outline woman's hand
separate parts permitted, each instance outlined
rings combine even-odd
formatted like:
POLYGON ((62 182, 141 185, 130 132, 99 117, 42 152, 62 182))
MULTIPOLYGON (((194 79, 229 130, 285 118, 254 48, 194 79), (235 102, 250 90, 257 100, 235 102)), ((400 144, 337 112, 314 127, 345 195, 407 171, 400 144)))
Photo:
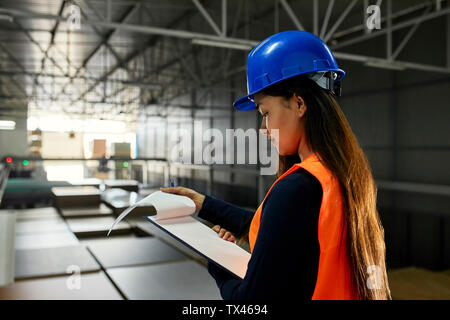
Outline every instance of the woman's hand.
POLYGON ((219 225, 216 225, 211 228, 218 233, 218 236, 224 240, 236 243, 236 239, 235 238, 230 232, 226 231, 226 229, 220 227, 219 225))
MULTIPOLYGON (((188 197, 195 203, 196 207, 196 211, 199 211, 202 207, 205 197, 205 195, 199 193, 194 190, 188 188, 182 187, 168 187, 166 188, 160 188, 161 191, 188 197)), ((218 224, 211 228, 218 233, 218 236, 224 240, 236 243, 235 237, 229 232, 225 229, 220 227, 218 224)))
POLYGON ((205 195, 199 193, 194 190, 188 188, 182 187, 168 187, 166 188, 160 188, 161 191, 165 192, 179 195, 188 197, 189 198, 195 203, 197 213, 201 209, 205 198, 205 195))

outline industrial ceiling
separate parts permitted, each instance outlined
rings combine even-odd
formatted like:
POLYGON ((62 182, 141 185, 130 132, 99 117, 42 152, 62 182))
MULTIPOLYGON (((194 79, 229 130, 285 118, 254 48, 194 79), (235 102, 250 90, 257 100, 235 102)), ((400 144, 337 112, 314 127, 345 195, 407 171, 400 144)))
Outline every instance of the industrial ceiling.
MULTIPOLYGON (((450 74, 450 59, 447 52, 447 64, 440 65, 401 60, 402 52, 423 22, 450 15, 449 1, 391 1, 345 0, 327 1, 311 0, 299 1, 277 0, 219 0, 211 1, 189 0, 148 1, 108 0, 9 0, 0 2, 0 115, 19 113, 28 110, 32 114, 59 113, 68 115, 134 121, 139 113, 157 108, 192 108, 196 106, 174 104, 175 99, 195 88, 230 90, 230 79, 237 79, 237 85, 245 89, 245 60, 250 49, 269 35, 283 30, 298 29, 313 32, 325 40, 335 54, 336 59, 355 61, 370 66, 399 70, 413 69, 450 74), (362 55, 353 49, 360 43, 381 39, 383 43, 382 54, 375 56, 362 55), (381 9, 381 29, 368 30, 364 23, 369 5, 379 5, 381 9), (401 40, 393 41, 396 32, 402 32, 401 40)), ((449 30, 442 30, 448 42, 449 30)))

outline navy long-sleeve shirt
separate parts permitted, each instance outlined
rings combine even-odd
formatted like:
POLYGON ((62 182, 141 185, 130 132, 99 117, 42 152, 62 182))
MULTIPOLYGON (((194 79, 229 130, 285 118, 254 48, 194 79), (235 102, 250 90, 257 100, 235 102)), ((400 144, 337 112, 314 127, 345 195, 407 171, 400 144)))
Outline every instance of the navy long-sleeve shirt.
MULTIPOLYGON (((322 196, 322 188, 319 181, 305 169, 300 168, 279 181, 272 189, 263 204, 259 231, 244 279, 240 279, 212 264, 208 264, 208 270, 215 279, 222 295, 225 300, 262 299, 278 299, 286 297, 292 298, 294 293, 296 299, 311 299, 316 282, 320 250, 318 239, 318 220, 322 196)), ((199 212, 198 216, 222 227, 238 235, 242 235, 248 231, 254 213, 210 196, 206 196, 202 208, 199 212)))

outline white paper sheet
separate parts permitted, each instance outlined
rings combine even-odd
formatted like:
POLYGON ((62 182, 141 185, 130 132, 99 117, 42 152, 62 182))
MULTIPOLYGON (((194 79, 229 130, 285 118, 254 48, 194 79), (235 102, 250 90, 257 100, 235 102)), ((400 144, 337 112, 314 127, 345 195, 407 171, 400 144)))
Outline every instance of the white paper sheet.
POLYGON ((165 231, 175 238, 221 266, 230 271, 242 279, 244 278, 247 270, 247 266, 251 255, 246 251, 233 242, 222 240, 216 232, 207 226, 190 216, 181 217, 169 219, 160 220, 155 216, 146 217, 157 226, 165 231))
POLYGON ((188 216, 194 213, 196 208, 194 202, 190 198, 183 196, 168 193, 160 191, 156 191, 143 199, 139 201, 122 212, 111 227, 108 233, 108 236, 117 224, 130 213, 140 204, 152 205, 156 209, 157 215, 158 220, 168 219, 176 217, 188 216))

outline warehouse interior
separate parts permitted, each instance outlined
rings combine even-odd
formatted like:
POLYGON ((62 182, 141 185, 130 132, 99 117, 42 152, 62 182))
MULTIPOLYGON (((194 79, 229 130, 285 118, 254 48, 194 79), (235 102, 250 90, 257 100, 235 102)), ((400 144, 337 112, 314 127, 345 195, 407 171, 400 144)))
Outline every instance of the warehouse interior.
POLYGON ((233 101, 247 93, 246 58, 251 49, 268 36, 285 30, 304 30, 318 35, 331 49, 341 69, 346 71, 340 105, 369 161, 378 188, 377 203, 385 234, 388 275, 393 299, 450 299, 450 108, 450 0, 371 1, 367 0, 215 0, 145 0, 0 0, 0 255, 0 299, 116 299, 120 300, 161 299, 222 299, 215 282, 208 273, 205 259, 144 220, 151 207, 140 206, 114 229, 110 237, 105 236, 115 218, 127 208, 163 186, 184 186, 255 211, 275 179, 275 175, 260 175, 261 163, 196 163, 185 160, 209 143, 194 144, 190 155, 175 153, 174 132, 188 132, 191 142, 211 127, 224 133, 228 129, 259 129, 262 118, 259 112, 234 110, 233 101), (377 12, 366 10, 371 5, 379 9, 379 28, 368 29, 367 19, 377 12), (74 291, 75 275, 82 285, 74 291))

